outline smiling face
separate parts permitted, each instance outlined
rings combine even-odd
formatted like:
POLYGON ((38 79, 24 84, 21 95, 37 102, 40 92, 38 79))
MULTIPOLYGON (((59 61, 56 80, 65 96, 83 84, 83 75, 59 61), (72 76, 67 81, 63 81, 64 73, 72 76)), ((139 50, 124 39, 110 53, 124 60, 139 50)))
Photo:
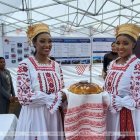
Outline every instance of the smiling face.
POLYGON ((123 58, 127 58, 133 54, 133 49, 135 45, 135 44, 128 36, 124 35, 119 35, 116 40, 116 44, 117 50, 119 57, 123 58))
POLYGON ((42 33, 38 35, 34 41, 33 39, 33 43, 36 48, 36 53, 39 55, 45 56, 49 56, 52 46, 52 40, 50 34, 46 33, 42 33))

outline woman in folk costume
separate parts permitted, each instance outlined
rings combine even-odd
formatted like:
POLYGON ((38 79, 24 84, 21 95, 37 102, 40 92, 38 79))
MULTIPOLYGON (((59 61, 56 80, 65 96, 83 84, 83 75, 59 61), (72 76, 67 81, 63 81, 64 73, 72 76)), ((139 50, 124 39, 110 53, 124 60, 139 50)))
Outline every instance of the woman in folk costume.
POLYGON ((62 121, 62 117, 58 107, 62 105, 61 101, 66 97, 60 90, 64 87, 62 71, 58 63, 50 59, 49 56, 52 46, 52 41, 48 25, 41 23, 40 24, 36 24, 29 27, 27 33, 29 40, 31 40, 35 48, 35 55, 28 58, 19 63, 17 74, 17 81, 18 97, 19 101, 22 106, 17 127, 15 136, 15 140, 64 140, 62 121))
POLYGON ((108 112, 107 121, 107 128, 109 139, 114 140, 140 140, 140 120, 139 122, 140 116, 140 59, 137 58, 133 53, 133 49, 134 49, 137 42, 138 36, 139 38, 140 29, 137 25, 131 24, 121 24, 123 25, 118 26, 116 30, 116 44, 118 52, 119 58, 115 59, 117 60, 112 61, 107 72, 107 76, 105 82, 105 89, 109 94, 111 98, 111 104, 110 108, 108 112))

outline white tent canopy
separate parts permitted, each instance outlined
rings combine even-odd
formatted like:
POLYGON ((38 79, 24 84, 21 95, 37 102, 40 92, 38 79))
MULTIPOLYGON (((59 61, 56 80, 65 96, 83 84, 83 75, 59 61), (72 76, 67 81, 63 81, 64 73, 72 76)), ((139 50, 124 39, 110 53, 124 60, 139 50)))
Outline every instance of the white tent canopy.
POLYGON ((53 36, 103 36, 101 35, 108 36, 114 36, 114 29, 117 25, 125 23, 134 23, 139 24, 140 16, 140 0, 0 0, 0 16, 2 35, 24 35, 28 25, 40 22, 47 23, 50 27, 53 36))

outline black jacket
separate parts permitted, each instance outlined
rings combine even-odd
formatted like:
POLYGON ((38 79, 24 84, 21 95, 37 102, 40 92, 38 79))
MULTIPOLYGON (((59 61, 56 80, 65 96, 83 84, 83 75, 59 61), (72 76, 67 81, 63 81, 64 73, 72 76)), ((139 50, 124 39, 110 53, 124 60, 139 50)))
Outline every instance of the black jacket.
POLYGON ((112 60, 115 60, 118 56, 118 54, 113 52, 110 52, 104 55, 103 64, 103 70, 106 74, 107 71, 107 68, 112 60))
POLYGON ((10 96, 12 96, 10 95, 15 96, 14 87, 13 88, 12 78, 10 74, 9 70, 5 69, 6 74, 10 77, 11 91, 11 93, 8 93, 7 88, 8 85, 7 84, 6 78, 0 73, 0 99, 1 97, 7 99, 8 101, 10 96))

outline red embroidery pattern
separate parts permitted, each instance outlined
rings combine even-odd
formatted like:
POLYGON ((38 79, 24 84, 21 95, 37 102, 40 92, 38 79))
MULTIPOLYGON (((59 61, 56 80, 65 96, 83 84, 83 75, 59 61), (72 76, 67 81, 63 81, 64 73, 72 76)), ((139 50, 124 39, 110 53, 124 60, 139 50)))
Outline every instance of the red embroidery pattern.
POLYGON ((80 119, 78 118, 83 118, 81 117, 85 118, 85 117, 99 119, 106 117, 104 116, 106 115, 102 112, 94 112, 94 113, 89 110, 90 111, 86 110, 85 112, 85 110, 82 112, 80 112, 74 116, 66 119, 65 122, 65 124, 69 124, 75 122, 76 122, 80 119))
POLYGON ((55 72, 55 76, 58 82, 58 90, 60 91, 62 88, 61 84, 62 85, 63 84, 62 81, 60 81, 56 73, 55 72))
POLYGON ((60 70, 61 82, 62 86, 61 89, 64 88, 64 82, 63 75, 61 67, 60 70))
MULTIPOLYGON (((56 79, 59 77, 56 78, 55 73, 57 76, 57 73, 55 71, 55 62, 53 62, 52 66, 48 67, 47 65, 45 66, 38 66, 32 57, 29 58, 29 59, 32 63, 34 65, 31 65, 31 63, 21 63, 18 68, 18 75, 17 79, 18 83, 18 96, 19 100, 22 105, 29 105, 31 101, 32 103, 31 97, 36 94, 34 92, 33 94, 31 87, 35 88, 34 87, 34 85, 31 85, 37 82, 39 83, 39 90, 46 93, 47 92, 52 93, 56 93, 55 99, 50 108, 51 109, 53 109, 55 105, 58 101, 58 95, 57 91, 60 87, 60 79, 56 79), (35 76, 32 74, 34 74, 31 70, 30 72, 29 69, 33 68, 34 72, 35 70, 35 76), (32 83, 31 83, 30 79, 33 78, 34 82, 33 80, 32 83), (39 80, 35 81, 37 77, 38 79, 39 80), (27 67, 29 66, 33 66, 34 67, 27 67), (30 78, 30 73, 31 73, 31 77, 30 78)), ((57 66, 56 68, 58 69, 57 66)))
POLYGON ((44 71, 54 71, 55 69, 55 63, 56 62, 52 61, 52 65, 48 66, 50 65, 44 66, 40 65, 42 66, 37 65, 37 64, 34 59, 33 57, 29 57, 29 59, 34 66, 37 71, 39 70, 44 71))
POLYGON ((136 102, 136 107, 139 108, 140 106, 140 93, 139 95, 140 91, 140 62, 138 62, 135 67, 134 70, 134 72, 132 73, 134 73, 131 77, 130 87, 132 95, 132 96, 136 102))
MULTIPOLYGON (((130 131, 128 132, 134 132, 133 120, 132 119, 131 111, 125 110, 127 109, 122 109, 120 112, 120 130, 122 133, 128 131, 126 132, 130 131)), ((117 76, 115 86, 115 92, 112 92, 112 94, 114 94, 118 95, 118 86, 122 76, 127 69, 130 65, 133 62, 138 58, 134 57, 132 58, 131 58, 127 64, 123 66, 118 66, 117 64, 117 67, 114 60, 114 64, 113 62, 112 67, 109 74, 113 71, 117 72, 118 74, 119 72, 119 76, 117 76)), ((136 89, 135 90, 134 85, 136 85, 135 81, 137 81, 133 79, 135 79, 132 75, 131 77, 131 84, 130 88, 133 92, 131 93, 135 93, 134 89, 135 91, 136 89)), ((117 110, 114 104, 115 102, 115 96, 112 101, 113 107, 116 111, 117 110)), ((128 138, 133 140, 135 139, 135 135, 134 137, 130 137, 128 138)), ((135 66, 135 69, 140 69, 140 67, 139 66, 135 66)), ((110 74, 107 78, 106 82, 110 81, 109 80, 110 74)), ((112 90, 106 87, 107 91, 109 90, 110 91, 112 90)), ((112 88, 114 85, 113 83, 112 88)), ((138 82, 137 85, 139 85, 138 82)), ((107 86, 109 85, 104 85, 107 86)))
POLYGON ((76 114, 82 110, 88 110, 86 109, 97 110, 102 110, 107 108, 107 105, 105 105, 98 103, 100 104, 94 103, 96 104, 92 103, 87 103, 85 104, 84 104, 80 106, 71 108, 67 110, 67 112, 66 116, 68 116, 72 114, 75 114, 76 112, 76 114))
MULTIPOLYGON (((60 90, 59 86, 54 86, 55 90, 53 91, 60 91, 60 90)), ((54 81, 54 85, 57 85, 56 80, 55 80, 54 81)), ((52 74, 52 78, 55 79, 56 77, 52 74)), ((59 80, 60 79, 57 80, 58 82, 59 80)))
POLYGON ((46 78, 44 73, 43 72, 43 77, 45 82, 46 92, 47 94, 48 90, 46 78))
POLYGON ((90 128, 86 129, 88 128, 83 128, 81 129, 80 129, 78 133, 76 132, 75 134, 74 132, 69 136, 67 136, 67 139, 70 140, 105 140, 105 134, 106 134, 104 130, 102 133, 99 133, 99 132, 89 129, 90 128))
POLYGON ((45 76, 47 80, 48 84, 48 89, 49 87, 48 92, 53 93, 54 93, 55 89, 54 82, 55 79, 53 79, 50 73, 45 73, 45 76))
POLYGON ((79 129, 81 127, 85 125, 85 126, 88 125, 91 127, 95 127, 93 128, 97 127, 95 128, 100 128, 104 127, 106 123, 105 120, 99 121, 95 121, 88 119, 82 119, 84 120, 79 120, 76 124, 68 127, 65 127, 65 131, 75 131, 79 129))
POLYGON ((59 78, 58 78, 56 73, 55 72, 51 74, 50 72, 53 71, 55 71, 55 63, 56 62, 52 61, 52 65, 51 66, 47 65, 48 66, 37 65, 37 64, 33 57, 29 57, 29 59, 33 65, 36 70, 36 71, 40 71, 42 73, 42 77, 40 73, 38 73, 38 78, 40 86, 41 91, 46 92, 52 93, 57 92, 60 90, 60 86, 61 84, 59 78), (42 80, 43 77, 45 85, 43 85, 42 80), (56 82, 57 80, 58 82, 58 83, 56 82))
POLYGON ((112 101, 112 105, 115 110, 118 111, 115 105, 115 96, 113 95, 112 101))
POLYGON ((53 103, 50 108, 50 110, 53 109, 54 105, 57 103, 58 99, 58 95, 59 94, 55 93, 55 99, 53 103))
POLYGON ((27 72, 28 70, 27 64, 25 63, 23 63, 19 65, 17 72, 22 73, 23 72, 27 72), (25 66, 22 66, 23 65, 25 66))
POLYGON ((110 69, 115 70, 119 70, 126 71, 126 70, 132 62, 136 60, 137 58, 138 57, 134 57, 131 59, 130 60, 126 65, 122 66, 116 66, 115 61, 114 62, 112 65, 112 68, 110 69))
POLYGON ((106 126, 105 128, 106 122, 105 120, 106 116, 106 112, 105 114, 104 109, 107 109, 107 106, 100 103, 85 103, 85 104, 75 107, 68 109, 67 108, 67 112, 65 116, 65 120, 64 122, 66 138, 68 140, 82 140, 80 139, 87 140, 100 140, 105 139, 105 135, 106 126))
POLYGON ((134 131, 134 127, 132 117, 131 110, 125 109, 127 108, 122 108, 122 110, 120 112, 120 119, 121 117, 120 122, 120 129, 122 136, 124 134, 125 136, 127 131, 128 133, 128 139, 131 140, 135 140, 135 135, 132 136, 131 132, 132 134, 134 131))
MULTIPOLYGON (((75 137, 66 138, 68 139, 66 140, 105 140, 105 136, 100 136, 96 134, 97 135, 89 136, 79 136, 81 135, 77 136, 77 133, 75 137)), ((89 133, 89 135, 90 135, 90 134, 89 133)))
POLYGON ((43 88, 42 81, 40 73, 38 73, 38 79, 40 86, 40 91, 44 92, 43 91, 43 88))
POLYGON ((19 64, 17 72, 17 90, 19 102, 23 105, 28 105, 30 101, 31 102, 33 101, 30 99, 32 95, 35 95, 31 92, 30 85, 30 79, 28 73, 29 75, 28 67, 26 63, 22 63, 20 64, 19 64))
POLYGON ((123 74, 123 71, 119 76, 116 83, 116 95, 118 95, 118 89, 117 91, 119 83, 121 78, 123 74))
POLYGON ((112 71, 114 72, 110 72, 107 77, 106 80, 107 82, 105 84, 105 89, 109 92, 107 93, 112 93, 110 94, 114 93, 114 87, 115 89, 114 84, 115 80, 118 74, 119 73, 112 71))
POLYGON ((126 65, 122 66, 118 66, 117 64, 117 67, 114 60, 114 63, 112 65, 111 70, 108 74, 106 78, 105 87, 105 88, 107 92, 113 94, 114 92, 117 96, 118 92, 117 90, 119 82, 122 76, 124 71, 126 71, 126 70, 132 62, 136 60, 138 58, 134 57, 131 59, 130 60, 126 65), (118 70, 121 71, 122 71, 119 76, 118 78, 117 78, 118 72, 119 74, 118 70), (114 88, 114 84, 116 77, 117 79, 117 82, 115 84, 116 84, 114 88), (115 92, 114 90, 115 87, 115 92))

